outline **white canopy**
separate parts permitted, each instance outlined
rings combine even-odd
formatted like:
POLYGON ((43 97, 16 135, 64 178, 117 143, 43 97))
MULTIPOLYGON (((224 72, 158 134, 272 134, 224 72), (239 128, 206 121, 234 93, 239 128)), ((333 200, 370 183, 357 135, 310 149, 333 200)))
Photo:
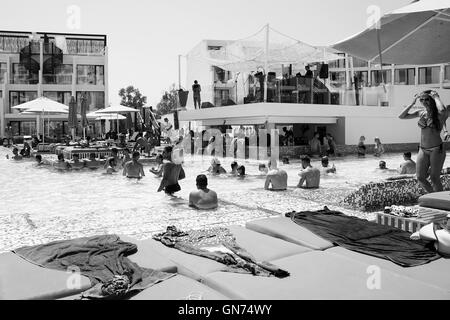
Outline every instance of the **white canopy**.
POLYGON ((190 58, 194 58, 208 61, 208 62, 225 70, 235 72, 248 72, 255 71, 259 68, 267 66, 268 71, 280 71, 283 65, 301 65, 302 67, 306 64, 316 62, 326 62, 332 60, 342 59, 342 57, 333 53, 327 48, 320 48, 312 46, 298 40, 285 35, 273 29, 268 25, 253 36, 240 40, 232 41, 218 50, 211 50, 198 56, 191 55, 190 58))
POLYGON ((14 109, 24 110, 28 113, 40 113, 38 112, 47 113, 68 113, 69 107, 63 104, 47 98, 45 97, 40 97, 33 100, 16 106, 11 108, 14 109))
POLYGON ((122 120, 126 119, 126 117, 119 114, 105 114, 101 115, 96 115, 98 116, 94 119, 97 121, 104 120, 122 120))
POLYGON ((380 63, 380 50, 383 63, 394 64, 411 64, 416 65, 446 63, 450 61, 450 47, 448 43, 450 36, 450 0, 421 0, 386 14, 373 26, 361 32, 334 45, 333 48, 367 61, 380 63))

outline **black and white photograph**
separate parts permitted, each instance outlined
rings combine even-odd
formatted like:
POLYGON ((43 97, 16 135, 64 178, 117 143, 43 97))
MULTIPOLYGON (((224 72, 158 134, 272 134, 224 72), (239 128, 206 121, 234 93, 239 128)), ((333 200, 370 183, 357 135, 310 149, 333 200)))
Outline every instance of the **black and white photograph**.
POLYGON ((142 300, 172 319, 269 318, 300 307, 287 301, 450 300, 450 63, 450 0, 190 0, 113 1, 101 0, 1 0, 0 33, 0 300, 65 300, 83 310, 83 301, 142 300))

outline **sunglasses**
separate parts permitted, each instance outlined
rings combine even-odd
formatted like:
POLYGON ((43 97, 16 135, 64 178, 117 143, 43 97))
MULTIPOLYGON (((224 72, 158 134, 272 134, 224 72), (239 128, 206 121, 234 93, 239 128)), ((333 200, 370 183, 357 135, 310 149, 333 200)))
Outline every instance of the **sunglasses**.
POLYGON ((423 98, 425 99, 420 99, 420 102, 429 101, 431 100, 428 98, 423 98))

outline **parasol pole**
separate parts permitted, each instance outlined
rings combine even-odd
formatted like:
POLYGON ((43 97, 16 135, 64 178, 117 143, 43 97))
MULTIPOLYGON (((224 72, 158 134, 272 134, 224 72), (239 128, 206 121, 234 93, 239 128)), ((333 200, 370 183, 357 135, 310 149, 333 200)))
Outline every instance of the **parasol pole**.
POLYGON ((267 89, 268 81, 268 67, 269 47, 269 24, 267 24, 266 27, 266 35, 265 52, 264 71, 265 75, 264 84, 264 102, 267 102, 267 93, 268 87, 267 89))
POLYGON ((381 25, 380 21, 378 21, 376 26, 377 40, 379 52, 380 68, 381 77, 384 93, 386 93, 386 89, 384 81, 383 68, 382 56, 381 39, 380 30, 381 32, 381 25))

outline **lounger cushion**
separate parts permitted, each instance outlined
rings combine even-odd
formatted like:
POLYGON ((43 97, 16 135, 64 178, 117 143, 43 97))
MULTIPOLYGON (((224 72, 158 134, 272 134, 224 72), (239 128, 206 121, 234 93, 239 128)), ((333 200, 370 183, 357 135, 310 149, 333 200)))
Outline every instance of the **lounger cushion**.
POLYGON ((414 267, 404 268, 390 261, 352 251, 341 247, 336 247, 328 250, 325 252, 332 254, 340 255, 366 264, 379 266, 380 268, 394 272, 413 279, 419 281, 444 289, 450 292, 450 259, 444 259, 444 258, 436 260, 424 265, 414 267))
POLYGON ((156 250, 152 247, 147 245, 147 242, 134 239, 128 236, 121 235, 120 239, 124 241, 136 244, 139 250, 135 254, 128 256, 129 259, 137 264, 142 267, 172 273, 177 273, 177 268, 176 264, 171 261, 167 258, 162 255, 156 250))
POLYGON ((199 282, 181 275, 177 275, 162 282, 156 284, 150 287, 131 298, 131 300, 226 300, 230 298, 204 285, 199 282))
POLYGON ((370 265, 344 257, 322 251, 314 251, 276 260, 270 262, 292 273, 289 277, 281 279, 273 277, 261 277, 249 275, 221 272, 215 272, 205 276, 203 282, 210 287, 234 299, 253 299, 257 300, 278 299, 406 299, 450 299, 449 292, 441 289, 386 270, 381 271, 380 289, 369 287, 371 274, 368 273, 370 265))
MULTIPOLYGON (((309 252, 310 249, 281 240, 266 236, 239 226, 232 226, 228 228, 236 239, 237 243, 254 256, 256 260, 264 261, 268 261, 282 257, 309 252)), ((140 242, 145 246, 153 249, 176 264, 178 269, 178 273, 187 276, 196 280, 201 280, 203 275, 216 271, 222 270, 225 266, 218 262, 209 259, 186 253, 176 249, 170 248, 155 240, 150 239, 140 242)))
POLYGON ((293 222, 290 218, 282 217, 278 217, 274 218, 269 218, 247 222, 246 227, 254 231, 258 232, 290 242, 316 250, 324 250, 333 246, 332 243, 316 235, 307 229, 293 222))
POLYGON ((450 211, 450 192, 448 191, 444 191, 442 192, 430 193, 422 196, 419 198, 419 202, 420 206, 437 209, 446 210, 450 211))
POLYGON ((44 268, 27 261, 14 253, 10 252, 0 254, 0 300, 15 300, 38 299, 56 299, 76 294, 85 291, 91 287, 91 282, 87 277, 66 272, 44 268), (73 281, 75 276, 80 277, 73 281))

